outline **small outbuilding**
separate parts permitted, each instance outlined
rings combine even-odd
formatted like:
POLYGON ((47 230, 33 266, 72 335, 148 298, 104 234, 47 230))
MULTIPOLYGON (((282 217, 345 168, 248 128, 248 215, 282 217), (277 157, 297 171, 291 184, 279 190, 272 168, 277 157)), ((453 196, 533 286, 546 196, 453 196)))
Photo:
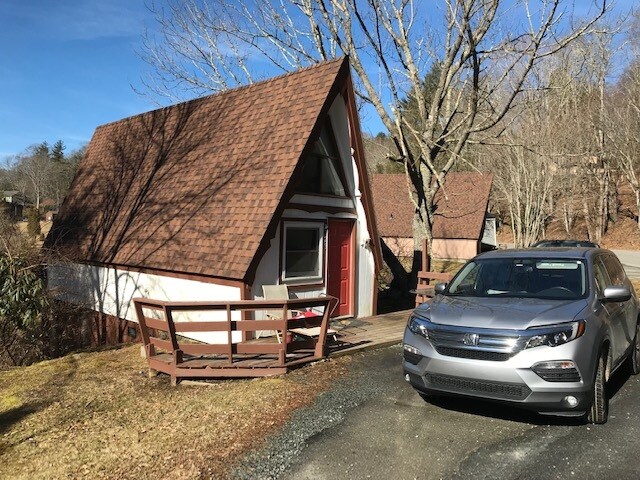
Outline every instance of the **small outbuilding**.
POLYGON ((69 193, 57 215, 45 244, 58 258, 48 266, 49 285, 62 298, 103 314, 107 336, 114 341, 126 341, 137 332, 128 322, 137 321, 131 298, 142 297, 173 301, 227 301, 261 299, 264 285, 286 284, 292 297, 305 298, 326 294, 339 298, 333 317, 363 317, 375 314, 377 291, 376 276, 382 261, 348 60, 338 59, 245 87, 159 109, 97 127, 69 193))
MULTIPOLYGON (((438 259, 459 260, 467 260, 484 250, 496 248, 496 237, 495 218, 487 212, 493 177, 491 173, 469 172, 451 172, 447 175, 445 186, 436 195, 433 227, 432 231, 433 237, 431 256, 438 259)), ((406 174, 375 174, 373 178, 373 191, 375 207, 381 238, 397 257, 408 257, 413 255, 414 246, 413 235, 413 225, 415 208, 410 199, 406 174)))
POLYGON ((2 194, 4 205, 5 210, 10 217, 14 219, 21 219, 24 215, 24 210, 26 203, 26 199, 24 195, 20 192, 16 190, 12 190, 10 191, 3 191, 2 194))

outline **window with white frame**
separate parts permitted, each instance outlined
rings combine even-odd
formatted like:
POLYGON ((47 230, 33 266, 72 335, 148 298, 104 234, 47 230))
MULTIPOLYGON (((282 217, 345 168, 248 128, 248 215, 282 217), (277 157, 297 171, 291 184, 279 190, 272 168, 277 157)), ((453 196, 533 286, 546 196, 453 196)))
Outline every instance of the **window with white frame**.
POLYGON ((323 265, 324 223, 320 222, 283 222, 282 268, 281 279, 285 282, 298 283, 317 282, 323 280, 323 265))

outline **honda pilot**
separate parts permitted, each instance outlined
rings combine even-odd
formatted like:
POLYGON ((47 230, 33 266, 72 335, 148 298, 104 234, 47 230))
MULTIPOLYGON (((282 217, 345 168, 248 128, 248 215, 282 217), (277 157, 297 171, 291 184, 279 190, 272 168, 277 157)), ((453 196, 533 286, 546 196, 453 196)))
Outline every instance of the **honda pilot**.
POLYGON ((461 395, 508 403, 547 414, 581 416, 591 423, 606 423, 608 415, 606 383, 616 369, 625 364, 634 375, 640 372, 640 337, 638 333, 638 302, 633 287, 616 256, 610 251, 594 248, 537 248, 530 249, 493 251, 479 255, 467 263, 449 283, 435 285, 436 296, 432 300, 417 307, 408 320, 403 342, 404 354, 403 367, 406 380, 424 397, 434 394, 461 395))

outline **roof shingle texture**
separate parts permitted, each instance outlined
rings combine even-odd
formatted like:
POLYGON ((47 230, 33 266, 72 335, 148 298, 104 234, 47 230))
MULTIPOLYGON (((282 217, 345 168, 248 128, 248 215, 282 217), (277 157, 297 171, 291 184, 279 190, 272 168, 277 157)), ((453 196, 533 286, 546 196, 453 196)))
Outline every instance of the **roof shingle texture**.
POLYGON ((480 239, 484 225, 484 220, 487 210, 493 177, 491 173, 468 172, 452 172, 447 175, 443 193, 440 189, 435 199, 436 208, 434 213, 433 238, 466 239, 480 239))
POLYGON ((73 260, 140 267, 243 280, 274 214, 343 62, 339 59, 267 81, 142 114, 97 128, 68 195, 46 241, 46 246, 53 247, 73 260))
POLYGON ((372 177, 372 186, 374 209, 379 233, 381 237, 403 237, 408 238, 413 237, 413 227, 414 207, 409 198, 407 180, 405 174, 374 174, 372 177))
MULTIPOLYGON (((435 199, 436 208, 434 213, 433 238, 464 239, 479 239, 484 225, 484 218, 487 210, 493 175, 489 173, 467 172, 452 172, 447 175, 444 190, 439 191, 435 199)), ((375 174, 372 181, 376 218, 380 235, 384 237, 413 237, 412 229, 414 208, 408 196, 406 174, 375 174)))

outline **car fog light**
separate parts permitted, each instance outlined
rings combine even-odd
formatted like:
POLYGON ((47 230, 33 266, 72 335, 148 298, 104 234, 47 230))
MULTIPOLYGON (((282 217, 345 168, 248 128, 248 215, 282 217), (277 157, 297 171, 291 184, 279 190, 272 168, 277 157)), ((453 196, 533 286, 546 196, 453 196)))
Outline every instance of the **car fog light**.
POLYGON ((578 404, 578 400, 576 397, 572 396, 567 396, 562 400, 571 408, 575 408, 578 404))
POLYGON ((409 374, 405 374, 405 376, 404 377, 406 382, 410 382, 410 378, 409 374))
POLYGON ((534 369, 545 370, 563 370, 576 368, 575 363, 570 360, 563 360, 559 361, 552 361, 540 362, 534 365, 534 369))
POLYGON ((420 355, 420 351, 416 348, 410 345, 406 344, 403 345, 404 350, 412 354, 420 355))
POLYGON ((574 362, 570 360, 557 360, 551 361, 540 362, 532 366, 532 370, 545 381, 552 382, 577 382, 581 381, 581 376, 574 362))

